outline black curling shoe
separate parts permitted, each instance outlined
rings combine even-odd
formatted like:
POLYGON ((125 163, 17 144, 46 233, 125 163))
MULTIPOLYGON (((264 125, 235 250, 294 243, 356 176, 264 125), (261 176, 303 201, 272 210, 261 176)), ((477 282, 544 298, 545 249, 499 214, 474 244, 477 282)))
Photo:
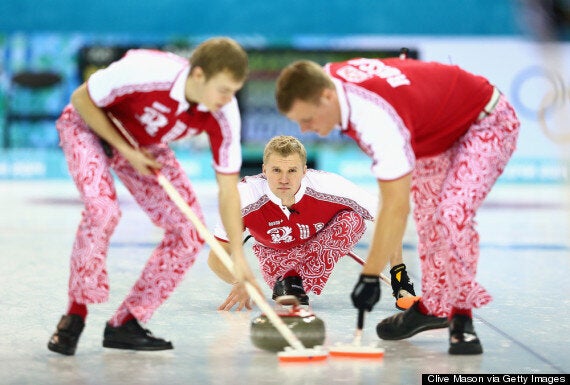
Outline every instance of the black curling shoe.
POLYGON ((79 338, 84 328, 85 324, 83 318, 77 315, 73 314, 71 315, 63 315, 58 323, 56 331, 49 340, 47 347, 51 351, 70 356, 75 354, 76 349, 79 338))
POLYGON ((401 313, 396 314, 381 321, 376 328, 378 336, 382 339, 387 340, 401 340, 412 336, 423 331, 448 327, 448 322, 446 317, 438 317, 430 315, 424 315, 417 309, 419 301, 416 301, 410 308, 401 313))
POLYGON ((155 351, 173 349, 173 346, 171 342, 160 338, 154 337, 150 331, 140 326, 136 319, 132 319, 123 325, 118 327, 112 327, 107 323, 104 332, 103 347, 109 348, 148 351, 155 351))
POLYGON ((461 315, 454 315, 450 323, 449 328, 450 337, 449 340, 450 344, 448 353, 454 355, 469 355, 482 354, 483 352, 482 346, 474 330, 472 318, 461 315))
POLYGON ((304 289, 301 277, 297 276, 289 276, 282 280, 278 279, 274 285, 272 299, 275 300, 281 296, 292 295, 298 298, 300 305, 309 305, 309 298, 304 289))

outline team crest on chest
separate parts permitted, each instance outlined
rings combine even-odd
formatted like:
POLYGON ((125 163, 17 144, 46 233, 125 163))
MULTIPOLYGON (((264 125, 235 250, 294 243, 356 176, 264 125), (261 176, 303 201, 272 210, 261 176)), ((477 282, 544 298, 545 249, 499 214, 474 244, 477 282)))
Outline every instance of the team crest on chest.
POLYGON ((269 230, 267 232, 271 237, 271 242, 275 244, 278 244, 283 242, 288 243, 293 241, 292 230, 292 228, 288 226, 284 226, 280 227, 276 227, 269 230))

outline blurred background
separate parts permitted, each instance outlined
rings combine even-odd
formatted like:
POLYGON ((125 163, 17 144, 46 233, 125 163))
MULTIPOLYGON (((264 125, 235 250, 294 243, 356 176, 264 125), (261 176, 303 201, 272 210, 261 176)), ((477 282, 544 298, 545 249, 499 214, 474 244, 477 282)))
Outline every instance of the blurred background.
MULTIPOLYGON (((128 48, 149 47, 167 50, 187 56, 196 44, 212 36, 227 35, 239 41, 250 53, 251 77, 239 96, 243 116, 244 174, 258 172, 261 151, 267 140, 278 133, 300 136, 308 146, 310 166, 340 173, 355 181, 370 181, 369 162, 352 141, 336 135, 325 140, 311 135, 301 135, 297 127, 278 114, 274 105, 273 82, 280 69, 293 60, 307 58, 322 63, 359 56, 385 57, 397 55, 402 47, 407 47, 412 57, 459 65, 469 71, 485 76, 505 93, 514 105, 522 122, 520 146, 500 181, 512 183, 566 183, 570 178, 570 0, 352 0, 237 1, 233 0, 166 0, 155 2, 140 0, 99 0, 90 2, 66 0, 3 0, 0 4, 0 180, 68 178, 65 162, 59 148, 54 122, 75 88, 96 70, 119 58, 128 48)), ((213 179, 209 150, 205 141, 199 139, 175 144, 175 149, 192 179, 213 179)))

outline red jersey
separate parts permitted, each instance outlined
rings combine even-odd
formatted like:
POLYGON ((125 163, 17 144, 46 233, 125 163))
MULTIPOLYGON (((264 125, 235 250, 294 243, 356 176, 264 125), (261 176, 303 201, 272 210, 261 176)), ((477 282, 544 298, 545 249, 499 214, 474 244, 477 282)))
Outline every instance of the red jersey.
POLYGON ((185 84, 191 68, 188 60, 171 53, 149 50, 130 50, 123 58, 113 63, 107 68, 97 71, 88 79, 87 84, 90 97, 95 104, 118 119, 141 146, 170 142, 189 135, 197 135, 204 132, 208 135, 214 160, 213 164, 216 171, 223 173, 238 173, 241 166, 241 147, 240 140, 241 120, 236 98, 216 112, 210 112, 202 105, 190 105, 185 96, 185 84))
POLYGON ((393 58, 389 59, 356 59, 328 64, 324 67, 335 83, 341 107, 341 129, 354 140, 373 160, 372 172, 378 179, 395 180, 413 170, 415 159, 439 154, 450 148, 474 123, 493 93, 493 87, 485 78, 467 72, 456 66, 406 59, 393 58))
MULTIPOLYGON (((319 231, 335 216, 342 210, 351 210, 357 213, 367 220, 373 220, 376 213, 378 203, 376 196, 367 192, 339 175, 317 170, 308 169, 302 180, 299 190, 295 195, 295 204, 288 208, 281 204, 281 200, 271 192, 265 176, 261 174, 244 178, 238 185, 241 202, 241 208, 244 226, 257 241, 265 246, 276 249, 287 249, 300 245, 312 237, 319 231)), ((215 229, 215 236, 220 240, 227 242, 228 238, 222 226, 218 224, 215 229)))

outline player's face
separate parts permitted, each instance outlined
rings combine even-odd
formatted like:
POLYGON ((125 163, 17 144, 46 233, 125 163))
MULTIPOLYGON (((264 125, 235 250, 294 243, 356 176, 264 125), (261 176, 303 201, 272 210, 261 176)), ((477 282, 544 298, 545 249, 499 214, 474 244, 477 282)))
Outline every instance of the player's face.
POLYGON ((306 172, 306 165, 303 163, 299 154, 292 154, 286 157, 276 154, 271 154, 263 165, 263 171, 267 179, 270 190, 282 201, 282 204, 289 206, 295 203, 294 195, 300 188, 302 179, 306 172))
POLYGON ((289 119, 295 122, 299 125, 301 132, 312 132, 317 134, 322 137, 327 136, 332 130, 336 126, 340 124, 340 109, 338 105, 338 100, 334 91, 326 88, 320 98, 318 103, 302 101, 298 99, 294 101, 291 109, 286 115, 289 119))
POLYGON ((206 80, 201 71, 198 71, 195 77, 194 88, 192 91, 195 101, 203 104, 207 107, 209 111, 215 112, 231 101, 234 96, 242 87, 244 82, 240 81, 236 81, 230 73, 225 71, 219 73, 206 80))

